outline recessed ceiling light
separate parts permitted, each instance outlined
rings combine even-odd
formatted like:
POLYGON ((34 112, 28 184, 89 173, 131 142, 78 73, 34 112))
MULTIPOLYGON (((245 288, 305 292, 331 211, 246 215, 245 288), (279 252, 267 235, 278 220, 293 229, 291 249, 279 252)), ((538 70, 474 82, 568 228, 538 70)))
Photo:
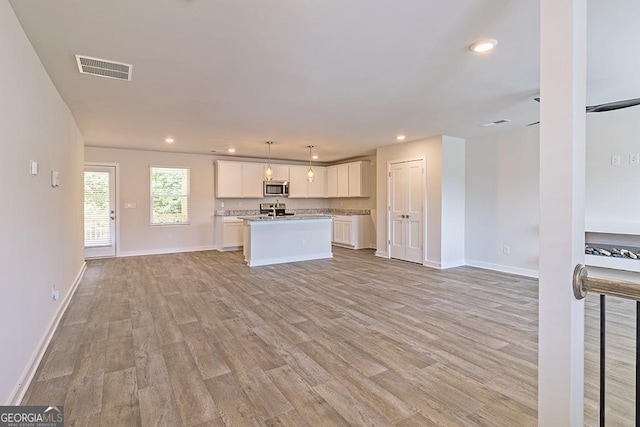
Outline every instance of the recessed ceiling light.
POLYGON ((317 160, 318 159, 318 155, 313 155, 312 158, 313 160, 317 160))
POLYGON ((401 141, 405 140, 406 136, 404 135, 399 135, 395 138, 399 141, 401 141))
POLYGON ((227 151, 230 153, 235 153, 236 151, 236 149, 234 148, 229 148, 227 151))
POLYGON ((490 51, 496 47, 498 43, 498 41, 494 39, 485 39, 487 40, 483 40, 477 41, 470 46, 470 50, 477 53, 481 53, 485 52, 490 51))
POLYGON ((166 139, 165 137, 165 142, 170 144, 174 142, 175 141, 174 138, 168 137, 166 139))

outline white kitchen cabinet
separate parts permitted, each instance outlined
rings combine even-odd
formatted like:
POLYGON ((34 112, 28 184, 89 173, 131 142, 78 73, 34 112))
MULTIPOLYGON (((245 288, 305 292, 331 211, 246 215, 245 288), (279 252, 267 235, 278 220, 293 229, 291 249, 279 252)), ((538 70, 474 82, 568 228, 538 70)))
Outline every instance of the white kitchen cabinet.
POLYGON ((369 187, 371 170, 370 163, 366 161, 359 161, 336 165, 327 167, 327 197, 333 198, 354 197, 369 197, 369 187))
POLYGON ((243 246, 243 220, 239 219, 236 217, 224 217, 223 222, 223 242, 222 246, 226 249, 231 248, 238 248, 243 246))
POLYGON ((314 166, 313 169, 315 176, 314 181, 308 184, 308 198, 321 198, 326 197, 327 167, 314 166))
POLYGON ((227 161, 217 161, 216 178, 216 193, 218 198, 263 198, 263 185, 264 169, 262 163, 251 163, 227 161))
POLYGON ((368 162, 359 161, 359 162, 348 163, 349 185, 348 183, 348 189, 349 197, 363 197, 368 196, 368 185, 370 177, 370 167, 368 162))
POLYGON ((332 243, 341 246, 357 249, 367 248, 370 244, 370 215, 339 215, 334 217, 332 237, 332 243))
POLYGON ((220 251, 239 250, 243 245, 243 236, 244 232, 243 227, 243 221, 234 216, 215 216, 215 248, 220 251))
POLYGON ((332 198, 338 197, 338 166, 329 166, 326 171, 327 177, 327 184, 326 193, 327 197, 332 198))
MULTIPOLYGON (((271 165, 274 173, 273 181, 290 181, 290 198, 321 198, 368 197, 371 171, 370 163, 366 161, 358 161, 328 167, 314 166, 315 179, 312 183, 308 183, 307 178, 308 165, 271 165)), ((267 165, 263 163, 256 163, 224 161, 217 162, 216 183, 216 193, 218 198, 263 198, 263 182, 267 165)))
POLYGON ((337 197, 349 197, 349 164, 341 164, 337 166, 337 197))
POLYGON ((242 163, 236 162, 218 161, 216 164, 216 193, 218 198, 231 198, 242 197, 242 163))
POLYGON ((243 163, 242 188, 242 197, 249 198, 263 198, 263 191, 264 169, 263 164, 259 163, 243 163))
POLYGON ((310 183, 307 180, 308 166, 290 166, 290 189, 289 198, 321 198, 326 197, 326 190, 327 168, 318 166, 314 166, 313 169, 315 176, 314 181, 310 183))
POLYGON ((336 244, 348 246, 352 246, 352 223, 351 216, 335 216, 333 223, 333 243, 336 244))
MULTIPOLYGON (((271 164, 273 175, 273 181, 290 181, 290 167, 292 166, 287 165, 271 164)), ((266 174, 266 170, 269 164, 265 164, 263 170, 263 181, 266 174)))
POLYGON ((290 179, 289 194, 289 198, 304 198, 308 197, 308 183, 306 178, 307 174, 308 167, 302 166, 290 166, 290 179))

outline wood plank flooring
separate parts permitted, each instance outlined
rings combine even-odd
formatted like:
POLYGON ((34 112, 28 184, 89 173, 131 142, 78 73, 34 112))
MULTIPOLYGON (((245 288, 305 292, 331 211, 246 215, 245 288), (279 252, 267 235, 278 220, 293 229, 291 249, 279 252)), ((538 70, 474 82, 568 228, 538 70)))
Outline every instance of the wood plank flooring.
MULTIPOLYGON (((241 252, 218 253, 214 251, 88 261, 87 271, 63 318, 22 404, 32 405, 64 404, 67 425, 88 426, 360 426, 533 426, 537 424, 537 280, 466 267, 439 271, 400 261, 375 258, 371 251, 334 248, 334 259, 250 268, 243 264, 241 252)), ((609 425, 632 425, 634 361, 632 352, 635 305, 625 300, 610 301, 610 364, 608 385, 609 425)), ((598 333, 597 296, 587 299, 586 424, 597 425, 598 380, 598 333)))

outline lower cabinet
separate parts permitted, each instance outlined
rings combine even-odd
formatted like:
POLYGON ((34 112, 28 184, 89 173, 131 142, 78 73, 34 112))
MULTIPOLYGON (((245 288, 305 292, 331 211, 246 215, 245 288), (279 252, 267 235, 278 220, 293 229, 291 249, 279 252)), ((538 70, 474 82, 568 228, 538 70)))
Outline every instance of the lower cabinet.
POLYGON ((243 220, 239 219, 236 217, 216 217, 216 231, 217 235, 216 239, 217 243, 216 246, 217 250, 222 251, 238 250, 243 247, 243 237, 244 233, 243 228, 243 220))
POLYGON ((368 248, 370 244, 370 215, 339 215, 334 216, 332 238, 332 243, 336 245, 357 249, 368 248))

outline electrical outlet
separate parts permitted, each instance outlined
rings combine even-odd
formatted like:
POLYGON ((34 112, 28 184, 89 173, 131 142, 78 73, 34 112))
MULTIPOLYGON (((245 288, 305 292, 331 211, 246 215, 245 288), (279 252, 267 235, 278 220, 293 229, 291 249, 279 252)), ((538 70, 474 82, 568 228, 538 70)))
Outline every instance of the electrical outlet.
POLYGON ((222 203, 220 204, 223 209, 225 205, 225 203, 224 202, 220 202, 222 203))
POLYGON ((503 254, 509 255, 510 253, 510 246, 506 245, 504 245, 503 248, 503 254))
POLYGON ((56 288, 55 284, 53 284, 52 287, 52 298, 54 301, 59 299, 59 292, 56 288))
POLYGON ((633 164, 631 165, 638 164, 640 161, 640 154, 638 153, 631 153, 629 156, 629 164, 633 164))
POLYGON ((621 159, 620 155, 612 155, 611 158, 611 165, 615 166, 619 166, 621 163, 621 159))

